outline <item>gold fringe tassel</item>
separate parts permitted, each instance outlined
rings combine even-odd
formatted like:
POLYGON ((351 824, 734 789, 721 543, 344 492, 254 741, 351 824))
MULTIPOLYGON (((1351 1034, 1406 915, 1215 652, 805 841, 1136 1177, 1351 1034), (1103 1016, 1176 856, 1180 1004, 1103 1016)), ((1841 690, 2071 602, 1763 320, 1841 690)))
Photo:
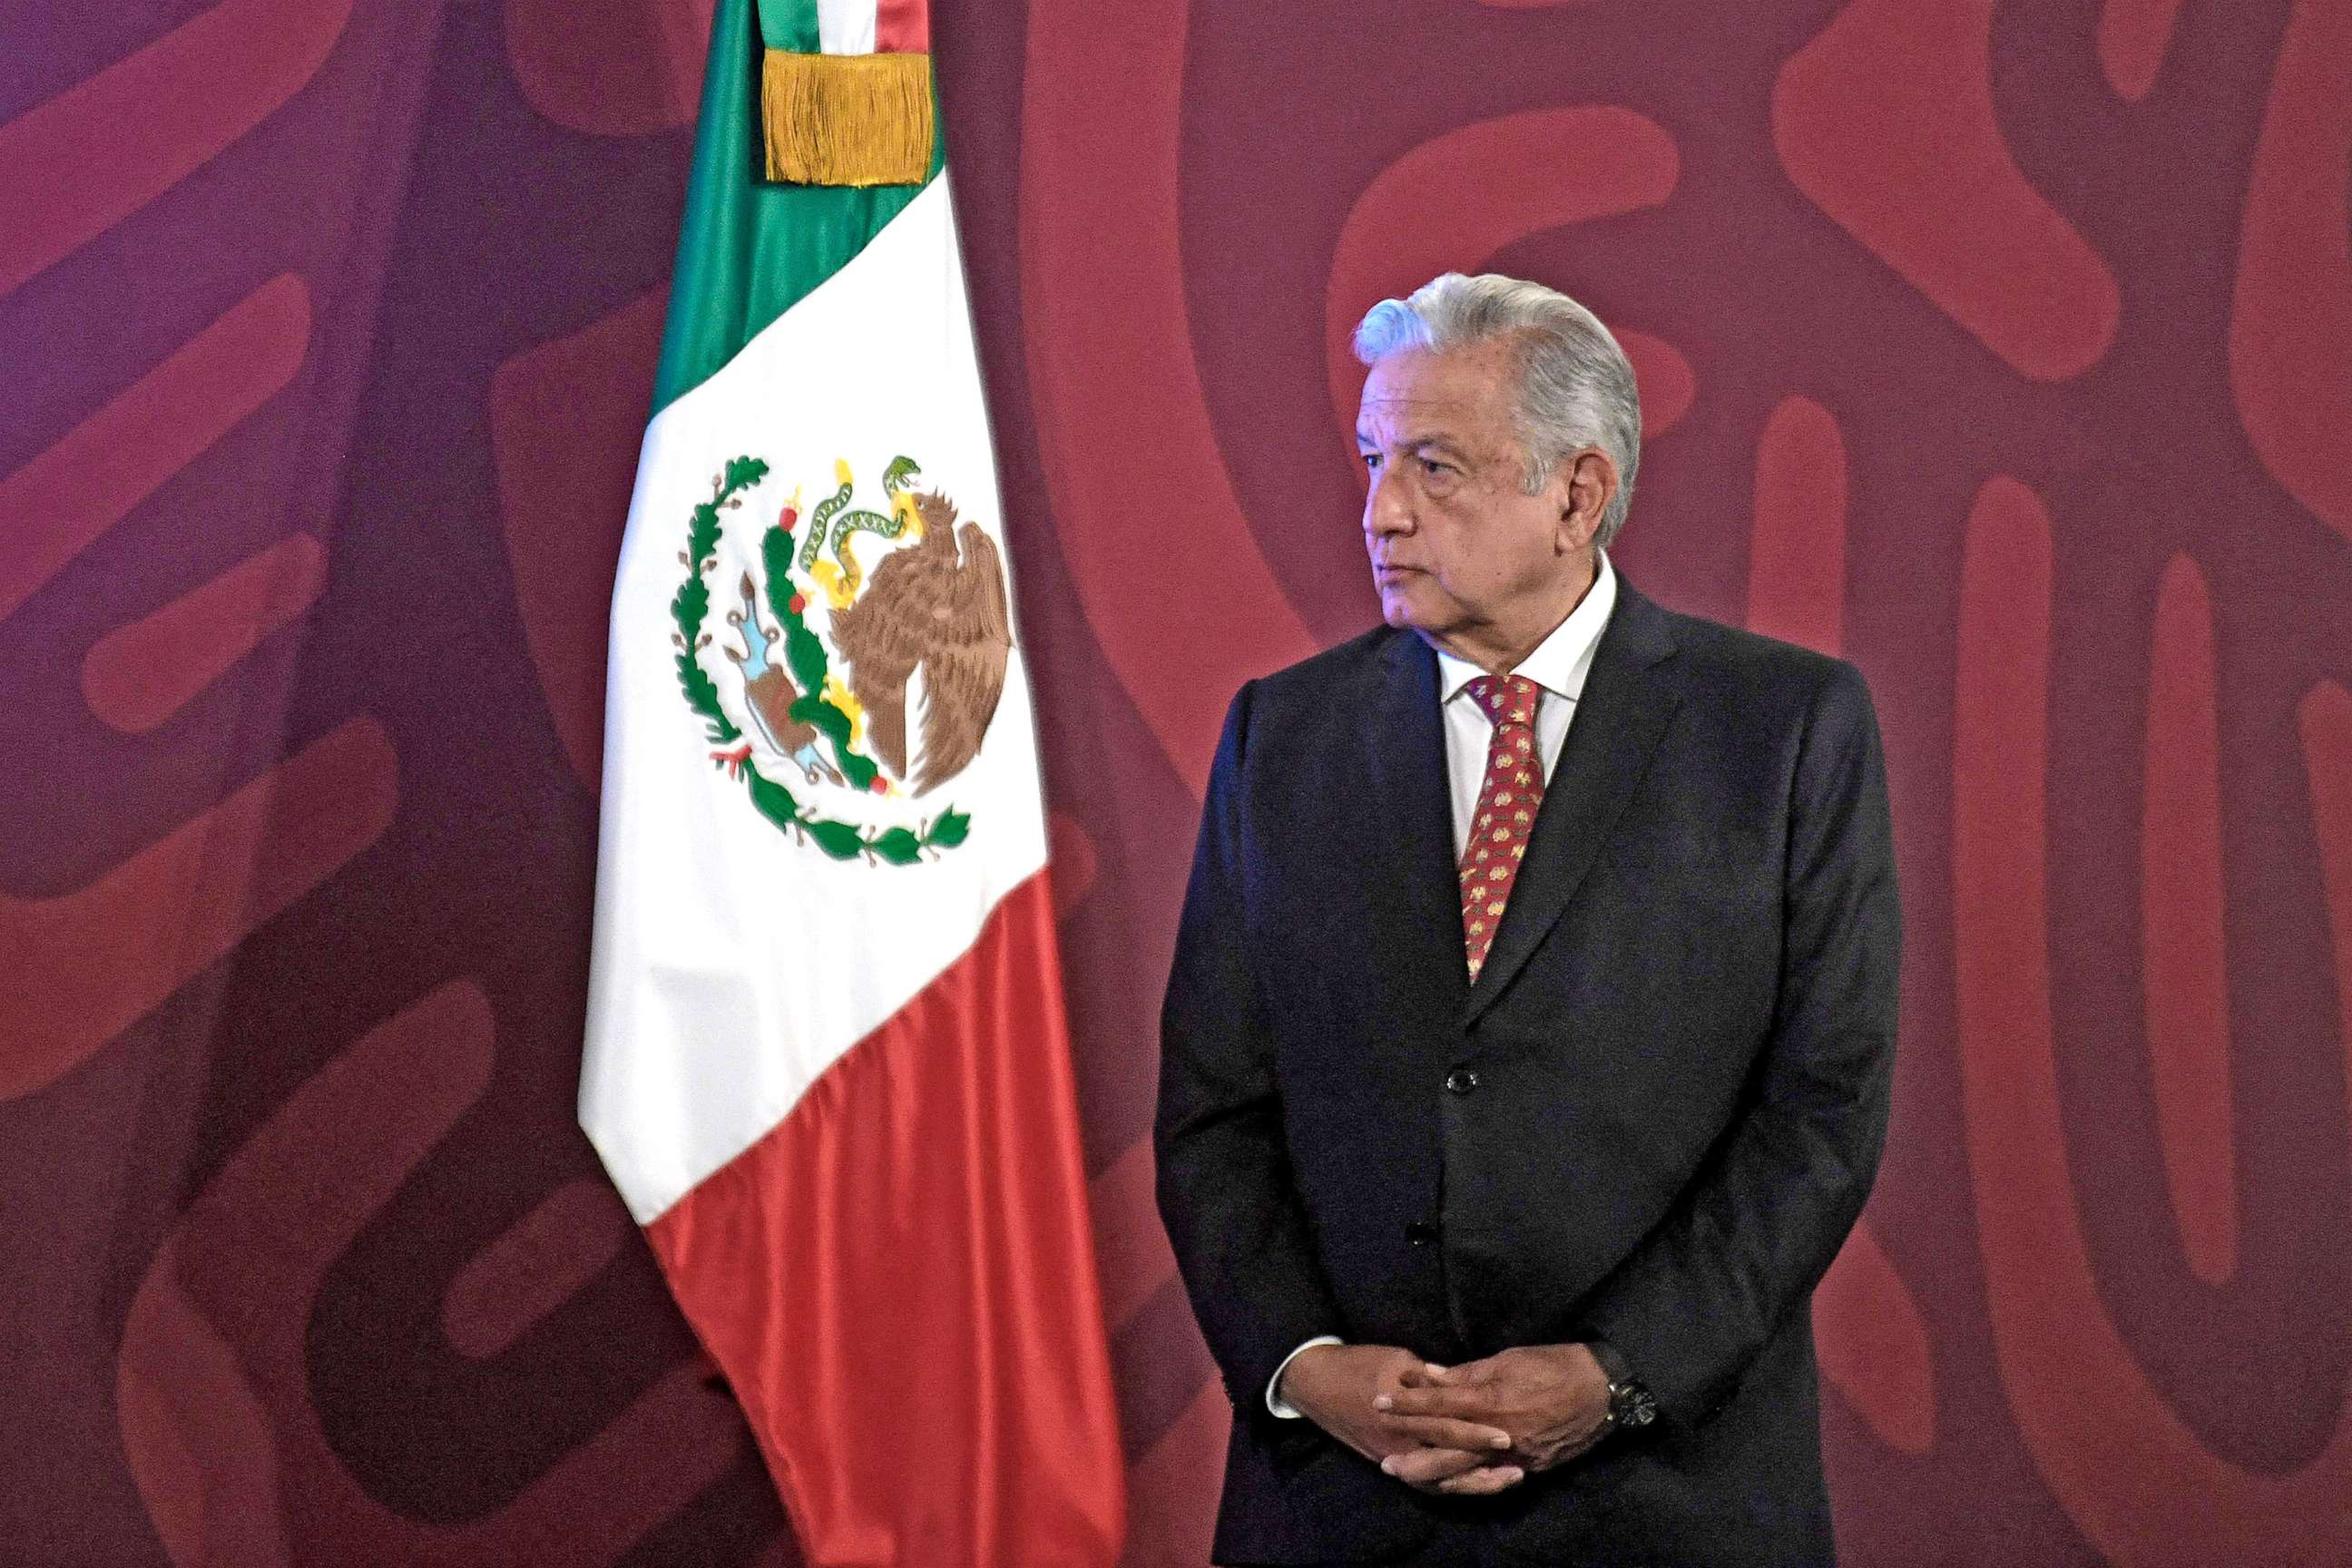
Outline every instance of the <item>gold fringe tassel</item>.
POLYGON ((814 184, 860 186, 921 184, 928 174, 933 152, 934 125, 929 55, 919 53, 879 53, 843 56, 768 50, 763 60, 763 105, 767 176, 770 180, 814 184))

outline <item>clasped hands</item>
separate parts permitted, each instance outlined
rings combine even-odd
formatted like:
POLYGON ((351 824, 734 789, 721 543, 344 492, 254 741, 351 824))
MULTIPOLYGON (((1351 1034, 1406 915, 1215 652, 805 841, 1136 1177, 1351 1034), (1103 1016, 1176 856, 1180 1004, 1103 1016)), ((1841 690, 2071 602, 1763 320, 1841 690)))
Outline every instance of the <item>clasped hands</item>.
POLYGON ((1610 1427, 1608 1378, 1585 1345, 1558 1344, 1513 1348, 1451 1369, 1429 1363, 1402 1348, 1373 1345, 1317 1345, 1301 1352, 1284 1373, 1279 1396, 1333 1436, 1415 1489, 1449 1495, 1491 1495, 1588 1451, 1610 1427))

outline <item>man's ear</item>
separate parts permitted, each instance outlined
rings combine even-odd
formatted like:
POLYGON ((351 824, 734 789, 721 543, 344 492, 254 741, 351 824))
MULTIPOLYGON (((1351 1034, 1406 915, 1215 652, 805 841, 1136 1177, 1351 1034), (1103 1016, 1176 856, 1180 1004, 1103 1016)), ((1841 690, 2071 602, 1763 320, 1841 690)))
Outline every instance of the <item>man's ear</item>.
POLYGON ((1558 538, 1558 552, 1566 554, 1590 547, 1618 489, 1618 479, 1614 464, 1603 450, 1591 447, 1571 456, 1563 463, 1559 476, 1560 527, 1558 538))

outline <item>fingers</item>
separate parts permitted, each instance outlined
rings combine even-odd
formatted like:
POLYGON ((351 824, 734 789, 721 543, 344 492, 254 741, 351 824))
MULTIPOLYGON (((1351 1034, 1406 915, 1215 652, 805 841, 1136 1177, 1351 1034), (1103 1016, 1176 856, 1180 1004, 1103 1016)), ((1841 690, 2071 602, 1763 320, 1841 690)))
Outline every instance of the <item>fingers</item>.
POLYGON ((1454 1374, 1450 1369, 1432 1363, 1414 1363, 1404 1367, 1400 1373, 1400 1381, 1407 1387, 1445 1386, 1451 1384, 1454 1374))
POLYGON ((1523 1480, 1526 1471, 1517 1464, 1490 1465, 1485 1462, 1490 1456, 1443 1448, 1421 1448, 1390 1456, 1381 1463, 1383 1471, 1421 1490, 1454 1495, 1492 1495, 1523 1480))
POLYGON ((1517 1466, 1480 1467, 1439 1482, 1433 1489, 1447 1495, 1493 1495, 1518 1483, 1524 1477, 1524 1471, 1517 1466))
POLYGON ((1513 1442, 1509 1434, 1502 1428, 1482 1424, 1441 1417, 1392 1416, 1387 1425, 1399 1436, 1427 1447, 1473 1452, 1508 1449, 1513 1442))
POLYGON ((1429 1364, 1424 1367, 1433 1382, 1447 1386, 1473 1386, 1493 1383, 1507 1370, 1507 1352, 1470 1362, 1449 1368, 1429 1364))
POLYGON ((1403 1416, 1430 1416, 1476 1421, 1488 1414, 1491 1400, 1483 1390, 1439 1386, 1406 1387, 1377 1395, 1372 1403, 1376 1410, 1403 1416))
POLYGON ((1480 1453, 1437 1447, 1421 1447, 1390 1455, 1380 1462, 1381 1470, 1414 1487, 1428 1489, 1484 1466, 1490 1456, 1480 1453))

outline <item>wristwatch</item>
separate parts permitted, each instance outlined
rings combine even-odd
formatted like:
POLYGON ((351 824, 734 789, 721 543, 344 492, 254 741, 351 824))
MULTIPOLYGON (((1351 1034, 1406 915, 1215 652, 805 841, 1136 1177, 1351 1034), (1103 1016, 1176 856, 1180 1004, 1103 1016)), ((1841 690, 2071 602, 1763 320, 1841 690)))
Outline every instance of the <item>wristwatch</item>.
POLYGON ((1638 1429, 1651 1425, 1658 1416, 1657 1403, 1644 1384, 1634 1378, 1620 1352, 1601 1340, 1587 1341, 1588 1347, 1608 1380, 1608 1428, 1638 1429))

